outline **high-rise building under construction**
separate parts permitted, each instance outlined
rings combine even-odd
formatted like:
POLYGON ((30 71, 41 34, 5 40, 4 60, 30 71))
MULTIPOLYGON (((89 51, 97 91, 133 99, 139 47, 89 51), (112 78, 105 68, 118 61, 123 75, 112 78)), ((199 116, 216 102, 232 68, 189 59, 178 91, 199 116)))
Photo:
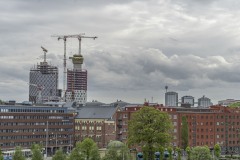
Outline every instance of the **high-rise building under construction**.
POLYGON ((59 100, 60 94, 59 96, 60 91, 58 89, 58 68, 55 66, 49 65, 47 61, 46 63, 46 55, 47 49, 46 52, 44 54, 44 61, 39 64, 38 64, 32 68, 31 68, 30 72, 29 81, 29 101, 36 103, 41 103, 45 101, 55 101, 59 100))
POLYGON ((82 67, 84 57, 80 54, 76 54, 78 55, 72 55, 74 56, 69 58, 72 59, 73 65, 73 69, 68 69, 67 72, 67 83, 66 98, 66 102, 71 102, 75 101, 78 105, 85 105, 87 101, 87 70, 83 70, 82 67))

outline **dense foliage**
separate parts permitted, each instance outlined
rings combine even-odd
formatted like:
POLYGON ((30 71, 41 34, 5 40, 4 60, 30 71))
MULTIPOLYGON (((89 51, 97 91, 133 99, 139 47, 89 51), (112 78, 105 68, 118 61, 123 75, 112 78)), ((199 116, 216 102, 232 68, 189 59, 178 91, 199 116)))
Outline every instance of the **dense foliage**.
POLYGON ((64 154, 62 149, 58 149, 60 150, 57 150, 55 154, 52 158, 52 160, 66 160, 66 154, 64 154))
POLYGON ((42 147, 41 146, 37 144, 33 144, 31 148, 32 154, 32 160, 43 160, 43 156, 41 152, 42 147))
POLYGON ((188 125, 186 116, 183 116, 182 119, 182 125, 181 134, 182 146, 183 150, 184 148, 185 150, 188 145, 188 125))
POLYGON ((25 160, 26 159, 23 154, 21 147, 16 147, 15 150, 15 152, 12 159, 15 160, 25 160))
POLYGON ((4 160, 3 153, 2 155, 1 147, 0 149, 0 160, 4 160))
POLYGON ((107 149, 106 155, 104 156, 102 160, 124 160, 122 159, 127 160, 131 160, 131 158, 129 150, 127 147, 128 146, 123 145, 125 146, 123 146, 119 148, 112 146, 111 147, 107 149))
POLYGON ((240 106, 240 102, 235 102, 237 103, 233 103, 229 105, 229 107, 234 108, 239 108, 240 106))
POLYGON ((84 139, 80 144, 79 142, 78 146, 81 152, 84 156, 86 160, 100 160, 100 155, 98 151, 98 148, 96 144, 92 139, 88 138, 84 139))
POLYGON ((216 144, 214 147, 214 153, 217 158, 219 158, 221 154, 221 148, 219 144, 216 144))
POLYGON ((167 113, 159 111, 159 110, 152 107, 142 107, 141 109, 133 114, 132 118, 129 122, 128 131, 128 144, 131 145, 137 145, 142 146, 142 147, 144 154, 144 159, 152 160, 154 158, 154 154, 157 149, 161 146, 167 147, 169 144, 171 140, 172 130, 172 123, 167 113))
POLYGON ((71 153, 68 159, 71 160, 100 160, 100 156, 97 145, 96 144, 92 139, 88 138, 84 139, 82 142, 78 142, 77 141, 76 146, 71 153))
POLYGON ((196 146, 198 147, 194 147, 191 152, 190 156, 190 160, 210 160, 212 159, 209 148, 206 146, 196 146))

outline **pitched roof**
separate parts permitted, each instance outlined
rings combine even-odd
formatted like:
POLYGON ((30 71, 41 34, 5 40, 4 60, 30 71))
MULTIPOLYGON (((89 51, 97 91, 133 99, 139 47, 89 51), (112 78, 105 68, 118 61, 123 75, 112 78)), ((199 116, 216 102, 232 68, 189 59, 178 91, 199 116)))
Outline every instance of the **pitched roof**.
POLYGON ((117 108, 113 105, 103 105, 99 106, 85 106, 81 107, 77 110, 78 114, 76 118, 91 119, 111 119, 111 118, 114 114, 117 108))

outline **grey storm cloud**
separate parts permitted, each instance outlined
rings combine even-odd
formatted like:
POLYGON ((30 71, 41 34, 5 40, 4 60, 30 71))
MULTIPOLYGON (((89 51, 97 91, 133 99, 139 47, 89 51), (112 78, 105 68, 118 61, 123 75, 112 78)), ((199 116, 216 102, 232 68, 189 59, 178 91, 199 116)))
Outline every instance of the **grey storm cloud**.
MULTIPOLYGON (((124 98, 128 101, 142 101, 143 97, 154 96, 158 100, 162 101, 164 85, 168 85, 174 90, 191 94, 198 94, 202 91, 210 94, 215 100, 222 99, 226 97, 213 92, 223 87, 225 92, 229 88, 227 97, 239 96, 230 92, 239 85, 240 75, 238 70, 240 62, 239 50, 240 32, 240 14, 239 10, 240 4, 239 0, 181 0, 177 1, 171 0, 153 0, 149 1, 139 0, 88 1, 74 0, 54 0, 50 1, 40 0, 25 1, 21 0, 14 0, 10 1, 0 1, 0 32, 1 36, 0 43, 1 48, 0 53, 0 99, 9 99, 26 100, 28 92, 27 84, 30 68, 42 61, 43 53, 40 46, 44 46, 48 51, 47 58, 48 62, 59 67, 59 86, 62 87, 63 57, 63 41, 58 41, 56 37, 51 37, 51 35, 75 34, 84 33, 88 36, 98 36, 97 40, 83 39, 82 44, 82 53, 85 59, 83 67, 88 70, 88 90, 89 99, 98 99, 102 101, 110 101, 119 97, 124 98), (24 93, 19 96, 19 92, 24 93)), ((78 41, 74 39, 67 39, 67 58, 78 52, 78 41)), ((71 61, 67 60, 68 69, 72 67, 71 61)))
POLYGON ((112 89, 120 88, 124 86, 130 87, 132 89, 149 89, 149 87, 153 90, 159 88, 165 84, 168 84, 180 89, 188 83, 188 88, 196 88, 206 86, 217 86, 216 81, 222 81, 227 83, 239 81, 239 71, 235 69, 237 68, 236 64, 228 62, 221 56, 212 56, 204 58, 198 56, 190 55, 179 56, 175 55, 168 57, 163 53, 156 49, 147 49, 126 55, 124 54, 115 56, 108 53, 93 53, 86 55, 86 59, 91 59, 91 62, 86 61, 86 66, 87 66, 91 76, 98 75, 103 75, 96 78, 95 77, 91 83, 96 84, 101 84, 100 87, 107 89, 111 88, 112 89))

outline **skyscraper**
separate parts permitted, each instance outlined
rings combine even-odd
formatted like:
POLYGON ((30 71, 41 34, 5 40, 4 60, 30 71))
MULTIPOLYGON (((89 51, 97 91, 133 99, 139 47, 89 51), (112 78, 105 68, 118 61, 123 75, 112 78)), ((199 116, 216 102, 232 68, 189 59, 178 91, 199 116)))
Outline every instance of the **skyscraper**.
POLYGON ((82 67, 83 61, 84 59, 82 55, 80 54, 76 55, 72 55, 74 56, 69 58, 72 59, 73 65, 73 69, 68 69, 67 72, 67 88, 65 98, 66 96, 66 102, 73 102, 73 101, 77 102, 77 104, 81 105, 85 105, 87 100, 87 70, 83 70, 82 67))
POLYGON ((50 65, 46 62, 46 58, 44 58, 44 62, 40 62, 40 64, 38 64, 31 69, 30 68, 29 85, 29 101, 36 103, 40 103, 44 101, 53 100, 59 100, 58 81, 58 69, 56 66, 52 66, 50 65))
POLYGON ((165 106, 178 106, 178 93, 174 92, 166 92, 165 95, 165 106))

